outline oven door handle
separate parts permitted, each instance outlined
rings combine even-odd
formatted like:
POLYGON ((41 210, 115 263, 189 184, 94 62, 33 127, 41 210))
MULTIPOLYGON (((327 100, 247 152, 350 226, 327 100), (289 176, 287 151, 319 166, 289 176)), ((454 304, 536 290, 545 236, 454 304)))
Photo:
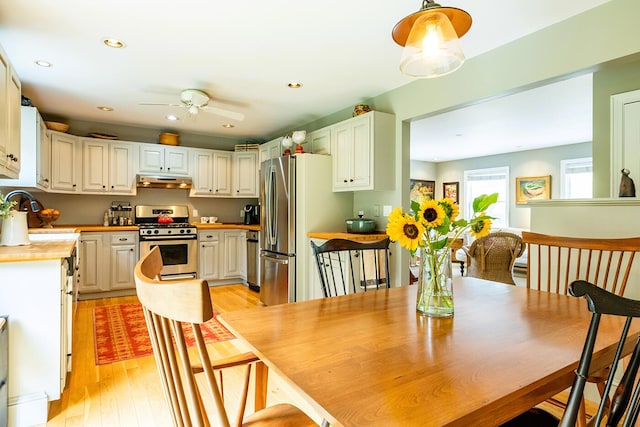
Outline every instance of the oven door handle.
POLYGON ((162 240, 162 241, 171 240, 177 241, 184 240, 195 240, 197 239, 197 235, 190 235, 192 236, 184 235, 178 235, 174 236, 151 236, 147 237, 145 236, 141 236, 140 241, 150 242, 162 240))

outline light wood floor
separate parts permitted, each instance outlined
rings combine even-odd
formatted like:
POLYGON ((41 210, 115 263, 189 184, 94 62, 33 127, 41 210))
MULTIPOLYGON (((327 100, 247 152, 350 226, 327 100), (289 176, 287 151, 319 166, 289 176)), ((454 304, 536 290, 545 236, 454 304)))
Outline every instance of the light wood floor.
MULTIPOLYGON (((73 343, 73 367, 61 399, 50 404, 47 426, 56 427, 86 426, 95 427, 160 427, 173 425, 167 408, 153 356, 144 357, 103 365, 96 365, 93 330, 93 309, 97 306, 137 302, 134 296, 78 301, 74 320, 73 343)), ((257 293, 251 291, 244 285, 210 287, 214 307, 221 313, 260 306, 257 293)), ((290 402, 298 406, 318 422, 322 420, 272 371, 269 376, 268 406, 280 402, 290 402)), ((225 403, 230 414, 235 414, 236 387, 240 382, 241 372, 227 372, 224 376, 225 403)), ((245 350, 237 339, 209 345, 212 357, 218 354, 224 356, 245 350)), ((253 402, 250 396, 246 413, 252 412, 253 402)))

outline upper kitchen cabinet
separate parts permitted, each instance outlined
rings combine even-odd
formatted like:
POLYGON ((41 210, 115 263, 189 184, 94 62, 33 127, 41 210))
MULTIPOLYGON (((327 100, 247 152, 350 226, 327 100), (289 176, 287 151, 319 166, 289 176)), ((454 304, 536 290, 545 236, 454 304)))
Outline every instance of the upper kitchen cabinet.
POLYGON ((134 151, 132 143, 117 141, 107 142, 90 138, 82 138, 82 192, 91 193, 104 193, 130 195, 135 194, 134 177, 134 151))
POLYGON ((333 161, 333 191, 378 190, 394 190, 394 157, 395 119, 393 115, 376 111, 371 111, 331 126, 331 150, 333 161))
POLYGON ((155 144, 142 144, 140 148, 139 167, 139 171, 145 173, 151 173, 171 175, 185 176, 189 175, 189 150, 181 147, 157 145, 155 144))
POLYGON ((233 152, 233 171, 234 197, 259 197, 259 185, 258 181, 259 177, 258 172, 259 168, 258 159, 259 152, 255 151, 249 151, 245 152, 233 152))
POLYGON ((21 86, 18 78, 11 66, 10 62, 3 49, 0 46, 0 177, 13 178, 18 178, 20 167, 20 130, 21 86))
POLYGON ((217 196, 230 197, 232 194, 231 184, 232 152, 227 152, 202 149, 192 149, 194 170, 193 183, 189 196, 217 196))
POLYGON ((282 137, 278 137, 268 142, 261 144, 259 148, 259 165, 266 160, 267 160, 281 156, 282 150, 281 143, 282 137))
POLYGON ((50 189, 55 192, 66 193, 80 193, 80 187, 79 182, 81 178, 81 172, 80 163, 82 159, 81 155, 80 144, 77 136, 54 131, 49 131, 51 138, 51 184, 50 189))
POLYGON ((314 131, 310 133, 308 138, 312 153, 317 154, 331 154, 331 127, 326 127, 314 131))
POLYGON ((36 108, 23 106, 21 109, 21 135, 20 139, 21 143, 21 167, 18 179, 0 179, 0 186, 36 188, 47 191, 50 185, 50 136, 43 119, 36 108))

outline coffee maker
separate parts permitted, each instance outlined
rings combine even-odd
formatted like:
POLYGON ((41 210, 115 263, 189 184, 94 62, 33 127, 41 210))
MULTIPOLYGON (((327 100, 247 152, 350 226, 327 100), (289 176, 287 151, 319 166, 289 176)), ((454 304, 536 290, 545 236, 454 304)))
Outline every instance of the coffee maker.
POLYGON ((247 225, 256 224, 260 224, 260 205, 255 205, 249 204, 245 205, 244 212, 245 210, 244 217, 244 224, 247 225))

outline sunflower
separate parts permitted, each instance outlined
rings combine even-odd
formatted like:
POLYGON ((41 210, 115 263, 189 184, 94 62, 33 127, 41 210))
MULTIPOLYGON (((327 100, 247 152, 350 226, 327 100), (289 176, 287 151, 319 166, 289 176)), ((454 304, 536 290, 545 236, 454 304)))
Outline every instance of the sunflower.
POLYGON ((438 203, 444 210, 446 214, 451 222, 455 221, 459 214, 459 207, 452 198, 444 198, 440 200, 439 199, 438 203))
POLYGON ((395 208, 389 216, 389 222, 386 231, 391 240, 399 242, 401 246, 411 251, 415 251, 423 239, 423 235, 425 231, 424 227, 421 223, 416 221, 413 217, 407 214, 403 214, 399 208, 395 208))
POLYGON ((423 202, 418 213, 418 217, 425 226, 434 228, 439 226, 443 224, 446 215, 445 211, 438 201, 432 200, 428 200, 423 202))
MULTIPOLYGON (((491 218, 487 218, 478 221, 471 224, 470 232, 475 238, 479 238, 488 235, 491 229, 491 218)), ((485 212, 481 212, 480 217, 485 216, 485 212)))

